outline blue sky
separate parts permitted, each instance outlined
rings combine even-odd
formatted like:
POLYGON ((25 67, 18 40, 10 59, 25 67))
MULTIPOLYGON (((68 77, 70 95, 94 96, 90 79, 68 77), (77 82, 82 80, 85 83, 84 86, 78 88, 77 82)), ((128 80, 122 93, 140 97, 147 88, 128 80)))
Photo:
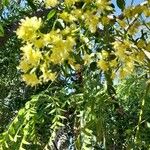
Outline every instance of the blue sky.
MULTIPOLYGON (((112 1, 115 5, 115 9, 117 14, 120 14, 121 12, 119 8, 118 8, 116 4, 116 0, 112 0, 112 1)), ((134 3, 132 4, 137 5, 145 1, 146 0, 133 0, 133 1, 134 3)), ((126 6, 130 6, 132 1, 132 0, 125 0, 126 2, 126 6)))

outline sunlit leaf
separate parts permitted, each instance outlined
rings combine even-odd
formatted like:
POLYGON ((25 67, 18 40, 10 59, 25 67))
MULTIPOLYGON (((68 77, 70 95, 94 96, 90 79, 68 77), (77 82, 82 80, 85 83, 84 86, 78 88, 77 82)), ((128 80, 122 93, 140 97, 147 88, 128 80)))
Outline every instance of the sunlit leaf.
POLYGON ((30 145, 32 143, 27 142, 24 138, 22 141, 22 143, 26 145, 30 145))
POLYGON ((49 20, 56 14, 56 10, 54 9, 50 11, 47 16, 47 20, 49 20))

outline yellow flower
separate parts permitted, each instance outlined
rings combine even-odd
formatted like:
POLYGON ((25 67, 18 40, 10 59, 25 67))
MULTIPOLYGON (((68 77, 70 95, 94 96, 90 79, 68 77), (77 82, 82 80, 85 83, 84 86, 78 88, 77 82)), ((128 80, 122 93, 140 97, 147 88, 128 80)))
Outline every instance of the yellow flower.
POLYGON ((66 40, 58 39, 60 40, 55 41, 53 46, 52 49, 52 53, 50 57, 50 61, 51 61, 56 64, 61 64, 64 60, 68 58, 69 56, 70 51, 72 50, 74 45, 75 45, 75 41, 74 38, 73 38, 69 36, 68 36, 66 40))
POLYGON ((65 41, 61 39, 60 38, 57 42, 56 40, 52 48, 52 53, 50 57, 50 61, 51 61, 56 64, 61 64, 64 60, 66 58, 66 54, 67 56, 68 54, 65 48, 65 41))
POLYGON ((85 3, 91 3, 93 1, 89 0, 84 0, 85 3))
POLYGON ((121 68, 119 73, 120 79, 123 79, 129 75, 130 73, 127 68, 121 68))
POLYGON ((116 72, 113 71, 111 75, 111 79, 114 79, 116 75, 116 72))
POLYGON ((125 20, 121 20, 117 19, 118 24, 123 28, 126 28, 127 26, 127 24, 125 20))
POLYGON ((145 8, 147 9, 144 9, 144 13, 146 17, 149 17, 150 16, 150 12, 149 8, 145 8))
POLYGON ((82 66, 79 64, 75 64, 74 67, 74 69, 78 71, 79 69, 80 71, 82 66))
POLYGON ((74 3, 80 0, 66 0, 64 1, 65 5, 66 5, 70 6, 76 4, 74 3))
POLYGON ((75 18, 80 18, 81 20, 82 13, 82 9, 75 9, 71 11, 71 13, 74 17, 75 15, 75 18))
POLYGON ((58 0, 45 0, 45 3, 46 7, 54 7, 58 4, 58 0))
POLYGON ((126 63, 125 61, 125 66, 130 73, 132 73, 134 68, 134 61, 127 61, 126 63))
POLYGON ((102 11, 105 10, 112 10, 112 7, 110 6, 111 2, 110 0, 96 0, 96 5, 98 8, 99 9, 102 11))
POLYGON ((145 53, 144 55, 143 51, 139 51, 141 52, 138 52, 135 58, 137 62, 142 63, 144 63, 145 53))
POLYGON ((123 12, 124 14, 127 18, 131 18, 134 17, 135 13, 134 14, 132 10, 134 9, 131 7, 132 6, 129 7, 123 10, 125 11, 123 12))
POLYGON ((117 67, 118 63, 116 59, 112 60, 110 62, 110 67, 117 67))
POLYGON ((22 75, 23 82, 24 80, 28 86, 29 85, 32 87, 40 83, 40 82, 37 77, 35 73, 31 74, 26 74, 22 75))
POLYGON ((105 25, 109 24, 110 23, 110 19, 108 17, 104 16, 102 18, 102 24, 105 25))
POLYGON ((66 35, 71 33, 72 31, 70 27, 66 26, 66 28, 61 31, 62 35, 66 35))
POLYGON ((38 39, 37 39, 33 41, 34 46, 38 48, 42 48, 44 46, 44 42, 42 38, 38 39))
POLYGON ((117 56, 122 60, 123 60, 127 57, 126 52, 126 50, 131 48, 132 43, 129 42, 131 41, 125 40, 124 41, 120 42, 122 41, 116 41, 112 43, 114 47, 116 56, 117 56))
POLYGON ((109 69, 109 65, 107 61, 103 60, 99 60, 97 63, 97 66, 103 70, 103 71, 107 71, 109 69))
POLYGON ((108 58, 109 54, 106 50, 102 50, 101 54, 102 52, 102 56, 104 59, 108 58))
POLYGON ((40 60, 41 58, 42 60, 42 55, 40 51, 39 50, 39 49, 34 50, 32 47, 32 44, 28 44, 20 48, 23 52, 23 58, 26 59, 26 60, 29 64, 33 66, 37 66, 40 60))
POLYGON ((146 46, 146 50, 149 51, 150 51, 150 41, 149 41, 146 46))
POLYGON ((129 57, 126 61, 125 63, 124 61, 124 65, 120 70, 120 78, 122 79, 129 75, 133 72, 134 68, 134 60, 133 62, 132 58, 129 57))
MULTIPOLYGON (((62 64, 65 58, 64 57, 65 56, 66 58, 65 54, 63 57, 62 56, 61 57, 62 53, 60 54, 59 52, 52 52, 51 56, 50 57, 50 61, 54 63, 55 64, 62 64)), ((53 49, 54 51, 56 50, 54 49, 53 49)))
POLYGON ((39 64, 40 60, 41 58, 42 60, 42 56, 40 51, 38 50, 40 49, 37 49, 32 51, 32 55, 30 56, 28 61, 31 62, 29 63, 35 66, 37 66, 39 64))
POLYGON ((21 59, 20 63, 18 68, 22 70, 22 72, 26 73, 29 69, 31 69, 32 66, 24 59, 21 59))
POLYGON ((36 32, 40 27, 42 23, 41 18, 37 19, 39 18, 35 17, 30 18, 26 17, 25 19, 21 19, 20 27, 17 29, 16 33, 19 39, 22 39, 26 41, 30 41, 36 38, 36 32))
POLYGON ((87 11, 84 13, 85 23, 85 24, 89 29, 92 33, 95 33, 97 28, 98 22, 99 24, 99 20, 98 16, 94 15, 93 12, 89 11, 87 11))
POLYGON ((29 57, 32 53, 32 44, 27 43, 27 44, 20 48, 21 51, 22 49, 23 55, 24 57, 28 59, 29 59, 29 57))
POLYGON ((48 82, 49 80, 54 81, 56 77, 56 73, 52 73, 50 69, 49 71, 46 63, 43 64, 43 66, 42 64, 40 68, 43 74, 39 77, 43 79, 43 82, 48 82))
POLYGON ((77 20, 77 19, 74 15, 70 14, 67 12, 63 11, 60 15, 60 18, 67 22, 72 22, 77 20))
POLYGON ((141 25, 140 22, 138 22, 138 21, 134 23, 128 30, 128 34, 133 35, 138 31, 138 29, 140 26, 141 25))
POLYGON ((56 78, 56 73, 53 73, 49 71, 50 72, 44 72, 42 76, 40 77, 42 77, 44 82, 48 82, 49 80, 54 81, 56 78))
POLYGON ((92 62, 92 58, 91 57, 93 56, 93 52, 92 54, 88 55, 90 54, 86 54, 83 56, 84 64, 85 65, 87 65, 91 63, 92 62))
POLYGON ((125 56, 125 50, 127 50, 123 47, 123 43, 120 42, 120 41, 116 41, 112 44, 114 45, 115 53, 118 57, 123 59, 125 56))
POLYGON ((45 46, 46 44, 46 46, 50 44, 53 44, 61 39, 62 39, 62 35, 60 34, 60 30, 53 30, 48 33, 46 34, 43 34, 43 40, 45 46))
POLYGON ((73 58, 69 57, 68 60, 68 64, 73 65, 75 64, 75 60, 73 58))
POLYGON ((145 47, 145 41, 141 39, 137 42, 137 47, 141 48, 145 47))
POLYGON ((70 36, 68 36, 65 42, 66 49, 67 51, 71 51, 72 50, 74 45, 76 44, 75 39, 70 36))

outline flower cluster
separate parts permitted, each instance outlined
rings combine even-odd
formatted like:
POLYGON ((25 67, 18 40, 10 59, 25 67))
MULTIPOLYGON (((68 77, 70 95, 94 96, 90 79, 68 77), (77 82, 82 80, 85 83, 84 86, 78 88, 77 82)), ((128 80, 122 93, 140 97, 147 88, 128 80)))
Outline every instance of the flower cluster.
POLYGON ((145 60, 145 55, 144 50, 149 51, 149 41, 144 41, 143 37, 139 37, 135 41, 136 35, 140 30, 137 29, 144 25, 139 20, 139 15, 144 14, 146 18, 150 16, 149 9, 149 2, 144 5, 133 6, 133 7, 124 9, 122 13, 123 17, 122 18, 116 17, 114 18, 110 17, 114 12, 112 5, 110 0, 65 0, 61 2, 57 0, 45 0, 45 7, 55 7, 64 6, 59 8, 55 15, 55 21, 53 21, 53 27, 49 29, 49 31, 45 33, 42 32, 41 27, 43 28, 44 23, 41 18, 34 17, 22 19, 19 27, 16 32, 19 39, 22 39, 23 45, 21 48, 22 56, 19 67, 23 73, 22 78, 28 84, 26 85, 34 86, 43 82, 54 81, 58 73, 54 68, 54 66, 62 66, 65 61, 74 69, 78 68, 82 65, 88 66, 91 62, 95 61, 98 68, 105 72, 111 71, 113 79, 115 73, 119 71, 120 78, 124 78, 132 72, 137 64, 142 64, 145 60))
POLYGON ((24 74, 22 76, 23 80, 29 85, 34 86, 40 83, 44 82, 48 82, 49 80, 53 81, 56 77, 56 72, 51 71, 52 64, 62 64, 64 60, 65 60, 69 57, 69 53, 72 51, 75 44, 75 39, 69 35, 65 40, 58 30, 57 31, 53 30, 48 33, 44 34, 40 32, 40 28, 42 24, 41 18, 38 19, 37 17, 30 18, 26 18, 21 20, 20 26, 16 32, 19 38, 23 40, 24 45, 20 48, 22 52, 22 56, 19 67, 24 74))

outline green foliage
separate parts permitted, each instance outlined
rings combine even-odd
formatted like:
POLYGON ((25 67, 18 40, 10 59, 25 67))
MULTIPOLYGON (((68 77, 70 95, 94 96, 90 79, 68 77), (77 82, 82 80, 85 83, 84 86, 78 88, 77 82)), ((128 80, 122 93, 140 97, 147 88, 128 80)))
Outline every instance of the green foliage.
MULTIPOLYGON (((133 74, 124 79, 119 79, 116 77, 113 82, 110 69, 107 73, 97 68, 96 63, 94 59, 85 67, 81 58, 83 54, 83 50, 85 47, 87 55, 96 50, 100 52, 102 48, 107 48, 110 50, 111 45, 108 40, 114 40, 115 35, 127 38, 127 34, 123 34, 119 31, 115 30, 110 25, 106 24, 103 34, 98 32, 96 37, 87 30, 85 35, 93 42, 85 43, 81 46, 81 39, 77 39, 77 55, 74 55, 75 59, 81 65, 80 69, 73 69, 68 63, 68 59, 58 70, 58 65, 55 65, 52 69, 59 71, 57 82, 52 82, 50 81, 32 88, 25 85, 20 78, 20 73, 16 66, 18 66, 20 57, 20 53, 19 49, 22 44, 16 37, 15 33, 13 32, 0 48, 0 106, 0 150, 39 150, 56 149, 56 147, 61 150, 66 149, 88 150, 95 149, 93 150, 115 149, 119 150, 124 149, 150 149, 150 112, 149 65, 149 61, 145 59, 146 65, 142 64, 140 68, 135 61, 136 70, 134 70, 133 74), (93 47, 89 48, 89 44, 93 45, 93 47)), ((6 28, 15 22, 16 23, 21 18, 32 15, 39 8, 39 3, 35 3, 32 1, 24 1, 25 8, 16 2, 11 1, 7 3, 9 1, 4 1, 6 6, 2 11, 3 17, 0 21, 0 36, 5 38, 6 28), (8 14, 4 15, 5 10, 8 14)), ((54 27, 64 29, 65 24, 61 19, 57 20, 57 9, 48 9, 42 17, 46 20, 41 29, 45 34, 54 27)), ((125 6, 125 1, 117 1, 118 7, 123 10, 125 6)), ((131 41, 137 42, 139 37, 135 40, 130 36, 128 36, 131 41)), ((78 30, 73 33, 74 34, 78 34, 78 30)), ((39 15, 39 9, 36 13, 39 15)), ((145 36, 143 33, 143 39, 145 36)), ((44 50, 47 51, 46 47, 44 50)), ((82 7, 87 7, 86 5, 82 7)))
MULTIPOLYGON (((121 108, 115 109, 113 104, 115 103, 107 93, 106 88, 100 83, 97 75, 93 74, 89 75, 85 74, 84 81, 84 85, 83 89, 76 89, 76 92, 72 92, 69 94, 66 89, 62 88, 57 89, 52 87, 41 93, 36 96, 33 96, 31 100, 26 103, 24 108, 19 111, 18 114, 8 127, 7 131, 1 135, 1 144, 4 149, 11 148, 15 147, 27 149, 42 149, 46 148, 53 147, 53 142, 57 137, 57 132, 65 126, 71 132, 74 140, 73 145, 78 149, 89 149, 93 148, 98 149, 110 149, 114 142, 117 144, 113 145, 118 149, 122 149, 126 147, 132 148, 136 146, 134 140, 134 136, 136 132, 138 123, 139 110, 141 103, 141 98, 144 94, 142 90, 146 85, 146 81, 144 77, 138 77, 134 76, 128 79, 123 81, 116 89, 117 93, 117 98, 121 108), (96 77, 95 80, 88 80, 92 77, 96 77)), ((145 104, 144 109, 144 113, 142 117, 142 121, 140 123, 140 131, 138 137, 138 141, 137 146, 146 148, 150 144, 148 136, 143 139, 139 138, 150 129, 148 127, 144 130, 142 129, 143 123, 148 124, 150 120, 148 116, 149 112, 149 108, 145 104), (143 145, 142 143, 146 143, 143 145)), ((147 95, 146 98, 148 100, 150 95, 147 95)))

